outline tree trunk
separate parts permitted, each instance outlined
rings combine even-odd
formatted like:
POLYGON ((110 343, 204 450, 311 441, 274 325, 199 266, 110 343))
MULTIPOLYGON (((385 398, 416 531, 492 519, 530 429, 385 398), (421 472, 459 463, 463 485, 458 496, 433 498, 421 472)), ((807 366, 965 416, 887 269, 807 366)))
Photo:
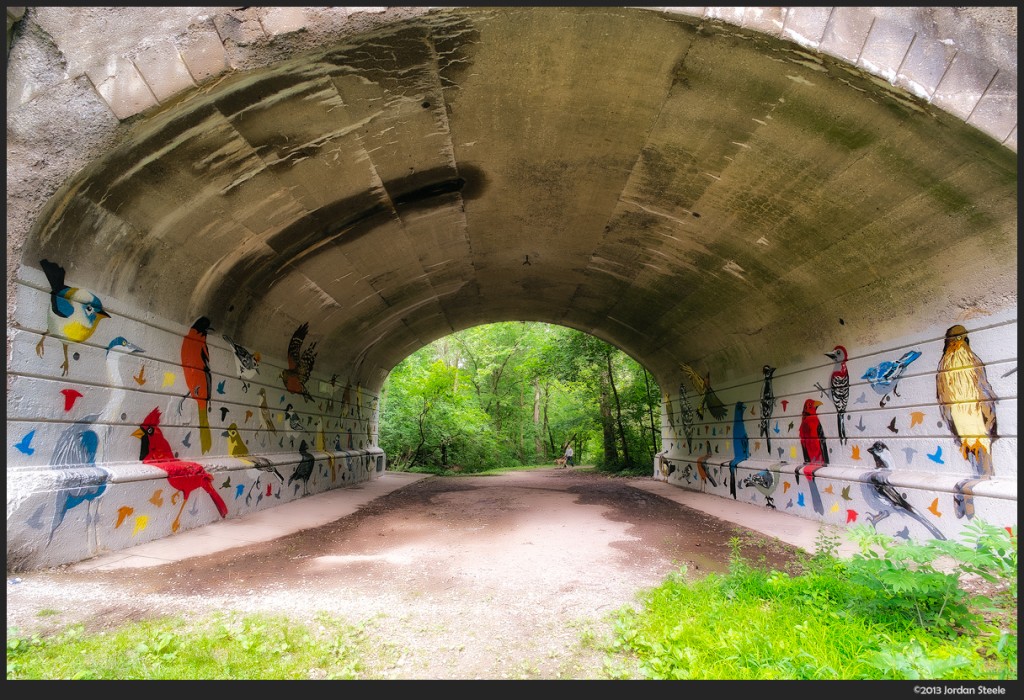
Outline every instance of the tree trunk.
POLYGON ((651 428, 652 444, 652 454, 657 454, 658 450, 658 437, 655 426, 653 408, 649 398, 650 392, 650 387, 647 370, 643 367, 645 383, 645 396, 648 402, 648 410, 651 428))
POLYGON ((535 377, 533 381, 534 397, 533 414, 534 436, 534 447, 535 459, 539 462, 544 461, 544 453, 543 434, 541 428, 541 391, 539 378, 535 377))
POLYGON ((615 467, 619 466, 619 460, 615 436, 615 430, 609 393, 609 382, 606 373, 602 372, 599 375, 600 386, 599 391, 599 406, 601 418, 603 436, 604 460, 606 466, 615 467))
POLYGON ((610 349, 606 349, 606 363, 609 383, 612 390, 616 413, 616 422, 619 434, 622 442, 624 466, 628 468, 632 466, 629 454, 628 445, 622 421, 621 406, 614 380, 611 355, 610 349))

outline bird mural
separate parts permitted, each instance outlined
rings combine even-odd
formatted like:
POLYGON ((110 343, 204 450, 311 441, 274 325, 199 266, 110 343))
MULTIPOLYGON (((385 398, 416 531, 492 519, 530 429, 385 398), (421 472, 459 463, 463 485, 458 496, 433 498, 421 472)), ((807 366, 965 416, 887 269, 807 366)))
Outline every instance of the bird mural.
POLYGON ((182 499, 181 506, 172 524, 172 532, 177 532, 180 527, 180 517, 192 492, 200 488, 208 494, 223 519, 227 516, 228 510, 224 501, 213 485, 213 476, 199 464, 177 459, 162 432, 159 423, 161 415, 158 407, 154 408, 132 434, 141 441, 140 458, 143 463, 162 470, 167 473, 168 484, 177 490, 171 500, 173 504, 180 493, 182 499))
POLYGON ((820 495, 814 477, 815 471, 828 464, 828 452, 824 432, 817 414, 817 408, 823 404, 819 401, 812 399, 806 399, 803 406, 801 422, 799 428, 799 438, 803 454, 804 463, 795 470, 797 484, 801 473, 806 477, 813 507, 817 514, 823 514, 824 510, 820 495))
POLYGON ((750 449, 748 436, 743 418, 747 406, 741 401, 737 401, 734 408, 733 437, 733 456, 728 463, 730 475, 730 493, 736 500, 736 471, 739 463, 750 458, 750 449))
POLYGON ((308 331, 308 321, 299 326, 294 332, 289 343, 287 353, 287 368, 281 371, 280 377, 287 391, 291 393, 302 395, 306 401, 313 401, 306 385, 310 378, 317 354, 316 349, 317 343, 313 342, 304 348, 303 347, 308 331))
POLYGON ((308 450, 308 446, 305 440, 301 440, 299 445, 300 459, 299 463, 295 470, 289 478, 287 482, 289 486, 294 482, 302 481, 304 495, 308 495, 308 485, 314 469, 315 461, 312 455, 308 450))
POLYGON ((769 453, 771 453, 770 430, 769 426, 773 414, 776 401, 773 388, 773 376, 776 368, 766 364, 762 367, 763 378, 763 382, 760 400, 761 415, 759 421, 759 436, 766 438, 766 446, 769 453))
POLYGON ((894 361, 884 361, 875 366, 868 368, 861 378, 867 380, 874 391, 883 396, 878 403, 883 409, 893 396, 899 397, 898 388, 898 382, 909 366, 923 354, 916 350, 910 350, 894 361))
POLYGON ((36 346, 36 354, 42 359, 45 351, 44 342, 49 335, 58 338, 63 346, 62 376, 67 376, 69 372, 68 343, 83 343, 93 335, 102 320, 111 316, 104 308, 101 299, 90 291, 80 288, 68 286, 65 281, 65 269, 56 263, 43 259, 40 264, 50 286, 50 300, 47 317, 47 327, 36 346))
POLYGON ((106 491, 111 475, 110 471, 96 464, 96 458, 99 446, 99 437, 93 427, 100 415, 92 414, 80 419, 64 430, 58 438, 49 464, 52 469, 60 472, 59 486, 54 490, 54 510, 47 542, 51 543, 55 532, 62 523, 70 510, 84 504, 86 508, 85 523, 94 540, 90 545, 90 551, 97 551, 96 533, 97 513, 89 514, 92 508, 106 491))
POLYGON ((844 419, 849 399, 850 385, 849 375, 846 363, 848 356, 846 348, 841 345, 836 345, 832 352, 824 354, 835 362, 830 378, 830 385, 827 390, 818 383, 814 384, 821 393, 828 396, 836 409, 838 438, 841 444, 845 444, 847 439, 844 419))
POLYGON ((260 399, 260 412, 261 428, 271 433, 276 434, 277 430, 270 410, 268 404, 265 389, 261 387, 258 392, 260 399))
MULTIPOLYGON (((209 453, 212 443, 208 412, 212 389, 212 377, 207 339, 208 332, 212 329, 209 319, 204 316, 195 321, 183 340, 181 348, 181 364, 188 392, 181 402, 190 397, 194 399, 197 405, 199 420, 200 447, 203 454, 209 453)), ((179 414, 181 408, 179 403, 179 414)))
POLYGON ((946 330, 943 349, 936 372, 936 391, 941 417, 954 436, 961 455, 970 463, 974 475, 957 483, 955 487, 954 504, 957 518, 974 518, 973 488, 976 484, 993 476, 994 472, 991 454, 992 444, 998 437, 995 404, 997 398, 988 379, 984 363, 971 348, 967 329, 957 323, 946 330))
POLYGON ((693 408, 690 403, 684 386, 680 383, 679 388, 679 404, 680 418, 689 454, 692 454, 692 440, 694 429, 693 417, 694 415, 693 408))
POLYGON ((144 349, 132 343, 122 336, 117 336, 109 342, 106 348, 105 354, 108 356, 111 350, 115 350, 129 354, 140 353, 145 353, 144 349))
POLYGON ((260 352, 252 352, 245 347, 239 344, 226 334, 221 336, 230 346, 232 350, 238 378, 242 381, 242 388, 243 392, 247 392, 250 387, 250 383, 256 376, 259 372, 259 368, 261 357, 260 352))
POLYGON ((250 487, 246 495, 246 505, 250 504, 253 490, 258 488, 261 483, 262 473, 273 473, 284 486, 285 479, 272 462, 265 458, 251 455, 239 432, 236 423, 231 423, 221 435, 227 438, 230 455, 244 462, 248 463, 261 472, 250 487))
POLYGON ((35 452, 35 448, 30 445, 35 435, 36 430, 34 429, 23 435, 20 441, 13 445, 22 453, 30 456, 35 452))
POLYGON ((762 493, 766 500, 766 507, 773 510, 777 510, 773 499, 773 493, 777 488, 778 482, 773 471, 766 468, 757 471, 744 478, 741 483, 741 488, 747 488, 752 487, 762 493))
POLYGON ((875 441, 867 450, 874 459, 876 469, 864 475, 863 492, 866 503, 876 512, 868 512, 864 518, 877 528, 877 524, 894 513, 911 517, 925 527, 935 539, 946 539, 938 529, 918 512, 908 501, 905 494, 901 494, 889 481, 889 476, 895 466, 892 455, 887 445, 880 441, 875 441))
POLYGON ((706 449, 705 454, 698 456, 696 463, 696 468, 702 483, 702 487, 709 481, 712 486, 717 488, 717 483, 709 471, 707 461, 712 456, 712 450, 710 441, 705 441, 706 449))
POLYGON ((698 417, 703 420, 705 410, 709 412, 715 419, 720 420, 726 418, 727 412, 725 405, 719 398, 711 386, 709 372, 705 377, 701 377, 693 368, 683 362, 681 366, 684 372, 690 379, 696 392, 700 398, 695 411, 698 417))

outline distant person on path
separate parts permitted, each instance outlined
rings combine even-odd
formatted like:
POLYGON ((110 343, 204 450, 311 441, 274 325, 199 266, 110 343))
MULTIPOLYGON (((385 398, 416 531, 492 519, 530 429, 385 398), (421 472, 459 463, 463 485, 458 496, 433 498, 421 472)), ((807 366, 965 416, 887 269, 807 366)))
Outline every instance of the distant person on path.
POLYGON ((570 467, 574 466, 573 461, 574 452, 571 443, 566 446, 564 454, 565 462, 565 467, 570 467))

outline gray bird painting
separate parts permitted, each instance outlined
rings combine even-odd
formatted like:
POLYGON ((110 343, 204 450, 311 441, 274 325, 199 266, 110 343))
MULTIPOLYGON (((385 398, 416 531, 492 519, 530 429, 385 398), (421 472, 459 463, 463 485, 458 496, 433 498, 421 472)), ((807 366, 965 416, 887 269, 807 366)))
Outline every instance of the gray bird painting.
POLYGON ((938 529, 918 512, 907 500, 905 494, 901 494, 888 480, 894 466, 892 454, 885 443, 876 440, 867 450, 873 457, 877 468, 864 476, 863 492, 866 502, 875 512, 869 512, 865 518, 877 529, 877 524, 894 513, 912 518, 925 527, 935 539, 942 540, 946 539, 938 529))
POLYGON ((52 541, 55 532, 63 522, 68 512, 82 504, 86 504, 86 523, 95 525, 96 517, 90 513, 92 506, 105 493, 110 477, 110 471, 96 465, 96 457, 99 446, 99 436, 92 426, 100 416, 93 414, 84 417, 65 429, 58 438, 50 463, 51 468, 60 472, 60 484, 54 493, 54 511, 47 543, 52 541))

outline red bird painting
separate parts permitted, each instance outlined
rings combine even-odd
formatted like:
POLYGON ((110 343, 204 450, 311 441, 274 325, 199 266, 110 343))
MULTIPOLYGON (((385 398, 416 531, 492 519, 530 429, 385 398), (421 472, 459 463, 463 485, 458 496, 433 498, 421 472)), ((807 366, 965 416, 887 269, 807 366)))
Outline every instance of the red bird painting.
POLYGON ((823 514, 824 510, 818 489, 814 479, 814 473, 823 466, 828 465, 828 453, 823 429, 816 411, 822 402, 812 399, 807 399, 803 406, 801 422, 799 428, 799 437, 803 453, 804 463, 796 469, 795 474, 798 483, 801 472, 807 479, 813 507, 816 513, 823 514))
POLYGON ((207 334, 212 329, 209 319, 204 316, 196 320, 185 337, 181 347, 181 364, 189 394, 185 398, 191 397, 195 400, 198 408, 200 432, 200 444, 203 455, 209 451, 212 443, 208 415, 212 384, 212 375, 210 367, 207 334))
MULTIPOLYGON (((156 408, 150 412, 136 431, 131 434, 141 440, 140 458, 143 463, 159 468, 167 473, 168 484, 182 494, 181 506, 172 524, 172 531, 177 532, 180 526, 180 518, 190 494, 197 489, 202 489, 208 493, 222 518, 226 517, 228 513, 226 504, 213 485, 213 476, 199 464, 180 460, 175 457, 159 426, 160 410, 156 408)), ((171 498, 173 503, 178 494, 171 498)))
POLYGON ((302 395, 307 402, 314 401, 307 387, 317 355, 316 348, 317 343, 313 342, 304 348, 303 346, 309 327, 308 321, 299 326, 294 332, 288 345, 287 356, 288 367, 280 372, 280 377, 285 387, 289 392, 302 395))

